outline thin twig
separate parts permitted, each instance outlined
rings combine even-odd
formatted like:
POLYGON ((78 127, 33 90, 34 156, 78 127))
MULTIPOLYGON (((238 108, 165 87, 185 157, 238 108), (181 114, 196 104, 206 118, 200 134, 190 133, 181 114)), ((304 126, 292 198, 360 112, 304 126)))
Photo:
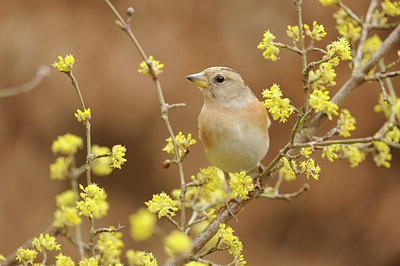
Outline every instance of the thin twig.
POLYGON ((122 229, 123 227, 124 229, 124 225, 120 225, 120 223, 117 228, 99 228, 95 230, 94 229, 94 234, 97 235, 97 234, 106 232, 111 233, 116 232, 122 229))
MULTIPOLYGON (((129 18, 125 21, 121 16, 117 10, 109 0, 104 0, 118 19, 118 24, 122 30, 126 32, 134 44, 138 51, 141 56, 146 63, 150 71, 150 75, 151 75, 156 87, 157 95, 159 100, 161 112, 161 118, 165 125, 170 136, 176 153, 178 170, 179 172, 181 188, 181 193, 180 197, 181 205, 181 228, 183 228, 185 223, 185 194, 186 192, 184 175, 182 162, 180 158, 174 133, 168 118, 168 105, 165 101, 163 93, 159 79, 154 70, 151 62, 146 55, 142 47, 136 38, 131 29, 131 23, 130 25, 131 18, 129 18)), ((182 104, 177 104, 178 107, 182 104)))
POLYGON ((384 72, 378 73, 371 75, 365 77, 364 80, 366 81, 377 80, 387 78, 396 76, 400 75, 400 71, 394 71, 390 72, 384 72))
POLYGON ((0 98, 8 97, 20 94, 21 93, 27 92, 33 89, 34 88, 43 81, 44 78, 50 74, 50 70, 48 66, 40 66, 35 76, 29 81, 19 86, 12 87, 10 88, 0 89, 0 98))
POLYGON ((271 199, 274 199, 285 200, 290 202, 292 199, 297 197, 310 189, 310 185, 306 183, 297 191, 292 193, 280 194, 260 194, 260 197, 271 199))

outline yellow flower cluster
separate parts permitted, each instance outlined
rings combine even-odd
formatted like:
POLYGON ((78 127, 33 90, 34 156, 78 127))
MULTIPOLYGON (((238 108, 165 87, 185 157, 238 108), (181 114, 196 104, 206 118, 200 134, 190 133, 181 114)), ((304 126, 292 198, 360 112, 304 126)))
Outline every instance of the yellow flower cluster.
POLYGON ((313 28, 314 29, 310 30, 310 27, 306 24, 303 25, 306 35, 310 37, 311 39, 319 41, 324 37, 325 37, 327 33, 325 32, 324 27, 323 25, 318 25, 316 21, 313 21, 313 28))
MULTIPOLYGON (((290 163, 286 157, 283 157, 281 160, 281 167, 279 170, 279 177, 284 179, 286 181, 292 181, 296 179, 296 174, 293 170, 290 164, 290 163)), ((292 162, 295 163, 294 159, 292 162)))
POLYGON ((269 88, 271 89, 266 89, 262 92, 262 96, 266 99, 263 103, 263 104, 268 110, 271 114, 274 120, 278 120, 279 118, 279 122, 286 122, 288 117, 293 113, 294 109, 290 104, 290 100, 287 98, 281 98, 283 95, 278 84, 272 84, 274 85, 269 88))
POLYGON ((35 237, 32 242, 32 247, 36 248, 39 252, 44 253, 42 252, 46 250, 50 251, 54 249, 57 250, 61 250, 60 246, 62 245, 56 243, 56 239, 48 234, 47 233, 44 237, 42 233, 41 235, 40 233, 39 238, 35 237))
MULTIPOLYGON (((16 260, 20 261, 21 262, 25 265, 30 264, 34 265, 33 261, 37 258, 38 251, 41 253, 46 254, 46 251, 59 250, 61 245, 56 243, 56 241, 54 237, 52 237, 48 234, 45 235, 41 234, 38 238, 36 236, 32 241, 32 247, 36 249, 24 249, 21 247, 17 249, 16 256, 16 260)), ((0 255, 0 261, 1 259, 2 255, 1 257, 0 255)))
POLYGON ((190 250, 192 242, 191 238, 183 232, 177 230, 173 230, 175 231, 170 232, 168 236, 164 239, 164 249, 168 256, 173 257, 179 254, 190 250))
POLYGON ((74 62, 74 57, 70 54, 68 55, 66 55, 65 58, 58 56, 59 62, 55 62, 51 65, 59 71, 62 72, 67 72, 67 73, 72 71, 72 69, 74 62))
POLYGON ((175 213, 178 209, 175 202, 171 199, 169 195, 164 192, 159 193, 161 194, 154 194, 152 200, 145 202, 145 203, 148 208, 148 211, 152 213, 158 213, 158 217, 160 218, 164 216, 168 216, 170 217, 175 216, 175 213))
POLYGON ((299 27, 297 26, 290 26, 289 24, 288 29, 286 32, 288 37, 293 39, 293 40, 297 42, 298 41, 300 41, 300 34, 299 27))
POLYGON ((267 60, 275 61, 280 58, 277 57, 279 53, 279 48, 275 45, 273 43, 274 39, 275 41, 275 36, 268 30, 264 33, 262 42, 259 43, 257 47, 258 49, 263 50, 263 57, 267 60))
POLYGON ((89 107, 87 110, 86 108, 83 112, 79 109, 77 109, 77 113, 76 111, 75 116, 78 122, 85 122, 91 119, 91 111, 89 107))
POLYGON ((113 163, 112 162, 111 167, 121 169, 121 165, 128 160, 124 158, 127 150, 124 146, 118 145, 113 145, 111 153, 112 151, 111 159, 113 163))
POLYGON ((356 121, 356 120, 350 113, 347 109, 342 109, 341 112, 340 117, 338 121, 338 127, 340 131, 340 135, 347 137, 351 136, 350 131, 352 131, 356 129, 355 125, 356 121))
POLYGON ((249 197, 248 196, 249 192, 254 190, 254 187, 252 179, 249 175, 247 175, 246 171, 242 171, 239 173, 234 173, 234 174, 230 176, 230 186, 232 193, 233 197, 238 197, 244 199, 248 199, 249 197))
POLYGON ((374 160, 377 166, 385 166, 386 168, 390 168, 390 162, 388 162, 392 159, 392 155, 390 153, 390 147, 385 143, 381 141, 375 141, 374 144, 376 151, 374 155, 374 160))
POLYGON ((385 136, 385 140, 387 140, 395 143, 399 143, 400 139, 400 129, 395 125, 391 125, 393 128, 387 132, 385 136))
POLYGON ((63 255, 61 252, 57 257, 56 255, 56 264, 54 265, 59 266, 75 266, 75 264, 71 258, 71 257, 63 255))
POLYGON ((62 136, 58 136, 56 140, 52 142, 52 152, 55 154, 60 153, 58 154, 68 155, 72 155, 76 153, 78 149, 84 148, 83 147, 83 139, 78 136, 69 133, 62 136))
POLYGON ((385 1, 381 3, 382 8, 385 14, 389 16, 399 16, 400 14, 400 1, 392 2, 389 0, 383 0, 385 1))
MULTIPOLYGON (((179 153, 179 157, 182 157, 183 153, 185 153, 189 147, 190 146, 196 143, 196 139, 192 139, 190 132, 186 137, 181 131, 175 136, 175 140, 179 153)), ((175 154, 175 151, 171 136, 170 137, 166 139, 167 143, 167 145, 161 150, 165 151, 170 154, 175 154)))
POLYGON ((226 227, 225 223, 221 223, 217 235, 220 239, 220 243, 223 244, 227 245, 227 246, 229 253, 233 255, 235 259, 236 265, 243 265, 247 263, 243 260, 242 252, 243 250, 243 246, 241 241, 240 241, 238 237, 233 235, 234 230, 230 227, 226 227))
POLYGON ((305 173, 307 177, 308 180, 310 176, 310 175, 316 180, 318 180, 319 174, 319 173, 321 170, 321 168, 317 165, 315 163, 314 159, 310 158, 309 159, 300 163, 301 171, 301 173, 305 173))
POLYGON ((17 256, 16 259, 17 260, 24 263, 26 265, 29 263, 33 265, 33 262, 37 256, 38 252, 36 250, 30 249, 24 249, 21 247, 17 249, 16 256, 17 256))
POLYGON ((338 41, 333 42, 327 46, 327 53, 324 57, 329 58, 336 56, 340 58, 342 60, 352 60, 350 44, 349 43, 345 38, 339 38, 338 41))
POLYGON ((210 192, 214 192, 215 190, 220 189, 222 185, 222 181, 220 177, 216 168, 214 167, 209 167, 204 169, 200 169, 200 172, 196 175, 198 176, 193 176, 190 178, 194 181, 198 182, 198 184, 202 186, 203 189, 210 192))
MULTIPOLYGON (((153 56, 149 56, 149 59, 148 59, 152 69, 154 72, 155 76, 158 76, 163 72, 164 64, 160 64, 160 62, 154 59, 153 56)), ((140 70, 139 68, 138 72, 145 75, 151 75, 151 73, 147 63, 145 62, 147 61, 142 61, 140 64, 140 70)))
POLYGON ((147 240, 148 239, 153 235, 154 227, 156 223, 156 217, 151 213, 144 208, 140 208, 138 212, 129 216, 130 228, 131 237, 137 241, 147 240))
POLYGON ((336 5, 338 4, 338 0, 319 0, 320 3, 325 6, 329 6, 336 5))
POLYGON ((68 176, 69 172, 70 162, 71 164, 71 158, 67 157, 58 157, 55 162, 49 166, 50 170, 50 175, 51 179, 59 180, 63 180, 68 176))
MULTIPOLYGON (((361 65, 364 65, 379 48, 381 46, 382 42, 378 35, 374 34, 376 35, 374 35, 366 40, 363 46, 362 55, 363 55, 361 63, 361 65)), ((373 70, 374 69, 372 69, 369 74, 372 74, 373 70)))
POLYGON ((378 103, 375 107, 374 105, 374 111, 378 113, 382 111, 387 119, 390 117, 391 113, 391 108, 390 104, 386 101, 385 101, 383 96, 381 92, 378 103))
POLYGON ((150 253, 142 251, 127 250, 129 251, 126 252, 127 262, 128 260, 128 265, 133 266, 157 266, 157 260, 156 260, 151 252, 150 253))
POLYGON ((78 210, 76 207, 76 200, 78 197, 77 193, 71 190, 68 190, 56 196, 57 209, 54 213, 54 218, 53 225, 57 228, 63 228, 67 226, 75 226, 81 224, 82 220, 78 214, 78 210))
POLYGON ((84 188, 80 183, 79 187, 84 191, 80 195, 83 200, 77 202, 76 206, 79 210, 79 215, 84 215, 88 217, 98 219, 106 215, 110 205, 106 202, 107 195, 104 190, 93 183, 84 188))
POLYGON ((79 262, 79 266, 97 266, 99 265, 98 261, 94 258, 92 257, 90 258, 86 258, 83 260, 79 262))
MULTIPOLYGON (((93 173, 99 176, 105 176, 111 174, 113 167, 111 166, 113 162, 111 157, 110 156, 106 156, 104 157, 96 158, 92 163, 92 169, 93 173)), ((94 145, 92 147, 92 153, 97 156, 98 155, 107 154, 111 152, 110 148, 104 146, 94 145)))
POLYGON ((338 107, 336 104, 329 100, 331 98, 328 96, 329 92, 328 91, 324 91, 316 89, 315 89, 310 96, 309 101, 311 108, 315 109, 316 112, 321 112, 325 113, 328 117, 329 120, 332 120, 332 115, 338 115, 338 107))
POLYGON ((349 162, 351 167, 354 168, 358 166, 362 161, 364 161, 366 157, 366 153, 360 149, 360 144, 342 145, 335 144, 336 145, 325 146, 322 152, 322 158, 327 157, 329 161, 333 162, 334 159, 339 158, 346 158, 349 162))
POLYGON ((105 232, 100 234, 97 243, 96 247, 98 250, 100 255, 98 259, 100 265, 115 265, 120 263, 120 256, 123 250, 121 250, 124 246, 122 239, 122 232, 105 232))
POLYGON ((343 9, 340 9, 333 15, 336 20, 336 29, 338 30, 339 34, 343 36, 346 40, 352 44, 354 44, 361 36, 361 27, 358 22, 349 16, 343 9))

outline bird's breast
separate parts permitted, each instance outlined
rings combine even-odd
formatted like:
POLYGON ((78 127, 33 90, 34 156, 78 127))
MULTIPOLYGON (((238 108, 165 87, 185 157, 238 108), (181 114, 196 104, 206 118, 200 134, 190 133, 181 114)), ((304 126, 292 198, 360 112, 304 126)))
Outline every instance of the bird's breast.
POLYGON ((269 147, 268 128, 268 116, 264 107, 256 98, 248 105, 242 108, 229 108, 223 107, 217 104, 204 105, 199 117, 199 134, 205 148, 207 157, 212 164, 228 172, 236 172, 242 170, 252 170, 247 168, 255 167, 267 152, 269 147))

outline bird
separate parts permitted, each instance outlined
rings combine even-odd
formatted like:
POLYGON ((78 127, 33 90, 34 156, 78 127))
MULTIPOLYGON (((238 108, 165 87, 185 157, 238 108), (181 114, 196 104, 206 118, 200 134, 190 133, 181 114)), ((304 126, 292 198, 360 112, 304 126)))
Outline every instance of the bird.
POLYGON ((191 81, 200 88, 203 96, 203 106, 198 118, 199 137, 205 149, 206 156, 211 164, 224 172, 225 178, 228 184, 228 195, 227 199, 229 202, 229 173, 238 173, 242 171, 251 172, 256 170, 260 166, 260 162, 268 152, 270 144, 268 131, 270 122, 266 109, 242 78, 238 72, 228 67, 210 67, 199 73, 185 76, 191 81))

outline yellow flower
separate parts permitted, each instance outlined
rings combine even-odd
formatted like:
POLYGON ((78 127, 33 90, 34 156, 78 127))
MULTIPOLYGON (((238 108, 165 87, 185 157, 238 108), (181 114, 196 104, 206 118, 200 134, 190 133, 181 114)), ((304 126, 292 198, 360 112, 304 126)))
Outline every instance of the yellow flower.
POLYGON ((301 172, 306 174, 308 180, 310 175, 316 180, 318 180, 319 174, 319 173, 321 170, 321 168, 317 165, 315 165, 315 161, 311 158, 309 158, 309 159, 300 163, 300 165, 302 168, 301 172))
MULTIPOLYGON (((175 140, 179 153, 179 157, 182 157, 183 153, 187 151, 188 147, 196 143, 196 139, 192 139, 190 132, 186 137, 181 131, 175 136, 175 140)), ((175 154, 175 151, 171 136, 170 137, 166 139, 167 143, 167 145, 161 150, 165 151, 170 154, 175 154)))
POLYGON ((75 266, 75 264, 72 259, 68 256, 64 256, 61 252, 57 257, 56 255, 56 264, 54 265, 59 266, 75 266))
POLYGON ((82 223, 82 219, 79 217, 78 213, 78 209, 74 206, 62 206, 54 212, 54 217, 53 226, 57 228, 62 228, 66 226, 74 226, 78 225, 82 223))
POLYGON ((130 228, 131 235, 135 240, 140 241, 149 239, 153 234, 155 223, 156 225, 156 217, 151 213, 144 208, 140 208, 136 214, 132 214, 129 216, 130 228))
POLYGON ((196 177, 192 175, 192 180, 197 181, 201 186, 203 188, 207 191, 212 192, 216 191, 216 190, 221 188, 222 182, 221 178, 219 176, 216 168, 212 167, 209 167, 204 169, 200 169, 200 171, 197 175, 196 177))
POLYGON ((75 117, 76 117, 78 122, 83 122, 87 121, 91 119, 91 111, 89 107, 87 110, 86 108, 83 112, 79 109, 77 109, 77 113, 75 113, 75 117))
MULTIPOLYGON (((108 156, 104 157, 96 158, 92 163, 92 169, 93 173, 99 176, 105 176, 111 174, 111 173, 113 169, 111 166, 112 164, 112 160, 110 156, 108 156)), ((98 155, 107 154, 111 152, 110 148, 104 146, 94 145, 92 147, 92 153, 96 155, 97 156, 98 155)))
POLYGON ((390 104, 386 101, 384 99, 382 94, 381 92, 378 103, 375 107, 374 105, 374 111, 378 113, 379 112, 383 112, 386 118, 388 119, 390 117, 391 113, 391 108, 390 104))
POLYGON ((71 163, 71 158, 67 157, 58 157, 55 162, 49 166, 50 168, 50 175, 51 179, 62 180, 63 180, 68 176, 70 163, 71 163))
POLYGON ((288 29, 286 32, 288 37, 293 39, 295 41, 300 41, 300 34, 298 26, 290 26, 289 24, 288 29))
POLYGON ((69 133, 62 136, 57 136, 57 140, 53 141, 52 148, 52 152, 55 154, 59 153, 65 155, 72 155, 76 153, 78 149, 84 148, 83 147, 83 139, 75 135, 69 133))
POLYGON ((60 246, 62 245, 56 243, 56 239, 48 234, 47 233, 44 237, 43 234, 40 234, 39 238, 35 237, 32 242, 32 247, 34 247, 40 252, 44 252, 42 251, 46 250, 50 251, 54 249, 57 250, 61 250, 60 246))
POLYGON ((176 230, 174 230, 165 238, 164 243, 164 248, 167 254, 171 257, 173 257, 179 254, 190 250, 192 241, 190 237, 188 236, 183 232, 176 230))
POLYGON ((343 38, 339 38, 338 41, 335 41, 328 45, 327 48, 327 55, 323 56, 326 58, 330 57, 337 56, 342 60, 352 60, 351 51, 349 42, 345 39, 343 38))
POLYGON ((101 265, 115 265, 120 263, 120 256, 122 252, 124 245, 123 241, 121 240, 122 236, 122 232, 104 232, 99 235, 99 239, 96 246, 100 254, 99 261, 101 265))
POLYGON ((58 56, 59 62, 55 62, 51 65, 59 71, 62 72, 71 72, 74 62, 74 57, 70 54, 63 58, 60 56, 58 56))
POLYGON ((347 109, 343 109, 340 115, 340 117, 338 121, 338 126, 340 131, 340 135, 347 137, 351 136, 350 131, 352 131, 356 129, 355 125, 356 121, 355 119, 350 113, 347 109))
POLYGON ((337 24, 336 28, 341 35, 348 41, 352 44, 354 44, 361 36, 361 27, 356 20, 352 19, 343 9, 340 9, 333 15, 336 20, 336 24, 337 24))
POLYGON ((62 207, 67 207, 74 206, 77 198, 78 197, 77 193, 72 190, 68 190, 56 196, 56 201, 57 207, 61 208, 62 207))
POLYGON ((271 114, 274 120, 276 120, 280 119, 279 122, 286 122, 288 117, 293 113, 294 109, 290 104, 290 100, 287 98, 282 99, 283 94, 282 93, 279 87, 280 86, 276 84, 272 84, 274 85, 269 88, 271 89, 265 89, 262 93, 263 97, 266 99, 263 103, 263 104, 268 110, 271 114))
POLYGON ((112 148, 112 154, 111 158, 113 162, 113 163, 111 166, 115 168, 121 169, 121 165, 128 160, 122 157, 124 157, 127 150, 124 146, 118 145, 114 145, 112 148))
POLYGON ((87 259, 89 258, 86 258, 82 261, 79 262, 79 266, 98 266, 99 264, 97 260, 95 258, 91 257, 92 258, 87 259))
POLYGON ((332 120, 332 115, 338 115, 338 106, 334 103, 331 101, 329 101, 330 97, 328 96, 329 92, 328 91, 316 90, 318 89, 314 90, 310 96, 309 101, 310 106, 317 112, 323 111, 321 112, 323 112, 327 115, 329 120, 332 120))
POLYGON ((392 2, 389 0, 383 0, 385 1, 381 3, 382 8, 385 14, 389 15, 390 16, 399 16, 400 14, 400 2, 392 2))
POLYGON ((390 168, 390 166, 391 166, 389 161, 391 160, 392 156, 390 153, 390 148, 386 143, 379 141, 373 142, 376 149, 376 152, 374 156, 374 160, 377 166, 385 166, 386 168, 390 168))
POLYGON ((156 260, 151 252, 150 253, 142 251, 127 250, 126 255, 128 263, 129 266, 157 266, 157 260, 156 260))
POLYGON ((0 263, 2 260, 6 260, 6 259, 1 253, 0 255, 0 263))
POLYGON ((257 47, 257 48, 261 50, 265 50, 263 53, 264 58, 267 60, 275 61, 280 58, 277 57, 279 53, 279 48, 273 44, 274 39, 275 41, 275 36, 268 30, 264 33, 262 43, 261 41, 257 47))
POLYGON ((230 178, 230 187, 232 191, 233 197, 238 197, 244 199, 248 199, 249 197, 248 196, 249 192, 254 190, 254 187, 252 179, 249 175, 246 174, 246 171, 242 171, 239 173, 234 173, 230 178))
POLYGON ((158 213, 158 217, 160 218, 164 216, 169 216, 171 217, 175 215, 175 212, 179 209, 176 207, 176 203, 164 192, 159 193, 161 194, 154 194, 152 200, 144 203, 148 206, 148 211, 152 213, 158 213))
POLYGON ((304 27, 306 35, 315 40, 319 41, 327 34, 324 29, 324 27, 323 25, 319 25, 315 22, 317 21, 313 21, 313 28, 311 32, 310 29, 308 25, 304 24, 304 27))
POLYGON ((386 140, 391 141, 397 143, 399 143, 400 139, 400 130, 397 126, 393 125, 393 129, 392 129, 386 133, 385 138, 386 140))
MULTIPOLYGON (((149 59, 148 59, 154 72, 155 76, 158 76, 163 72, 164 64, 160 64, 160 62, 154 59, 153 56, 149 56, 149 59)), ((150 72, 150 70, 147 63, 144 60, 140 65, 140 69, 137 71, 145 75, 151 75, 150 72)))
POLYGON ((286 181, 292 181, 296 179, 296 175, 291 166, 287 158, 285 157, 284 156, 281 160, 282 165, 280 169, 279 170, 279 176, 285 180, 286 181))
POLYGON ((323 149, 321 156, 322 158, 327 157, 328 160, 332 162, 333 162, 333 160, 338 158, 338 156, 337 152, 339 151, 340 147, 340 145, 338 145, 334 144, 336 145, 325 146, 323 149))
POLYGON ((79 215, 84 215, 88 217, 98 219, 106 215, 109 207, 108 203, 106 201, 107 195, 104 190, 93 183, 84 188, 81 184, 80 187, 84 192, 80 194, 83 200, 78 202, 76 207, 80 210, 79 215))
POLYGON ((327 6, 336 5, 338 4, 338 0, 319 0, 319 1, 323 6, 327 6))
POLYGON ((227 245, 228 250, 230 254, 234 255, 235 259, 236 262, 238 260, 236 259, 241 259, 243 262, 243 257, 241 257, 241 254, 243 250, 243 246, 241 241, 240 241, 238 237, 233 235, 234 230, 230 227, 225 228, 227 226, 223 223, 222 223, 217 233, 217 235, 221 240, 221 244, 223 244, 227 245))
POLYGON ((33 262, 37 255, 38 254, 37 251, 36 251, 32 249, 24 249, 21 247, 17 249, 16 256, 17 254, 16 260, 21 261, 19 262, 29 263, 33 265, 33 262))

